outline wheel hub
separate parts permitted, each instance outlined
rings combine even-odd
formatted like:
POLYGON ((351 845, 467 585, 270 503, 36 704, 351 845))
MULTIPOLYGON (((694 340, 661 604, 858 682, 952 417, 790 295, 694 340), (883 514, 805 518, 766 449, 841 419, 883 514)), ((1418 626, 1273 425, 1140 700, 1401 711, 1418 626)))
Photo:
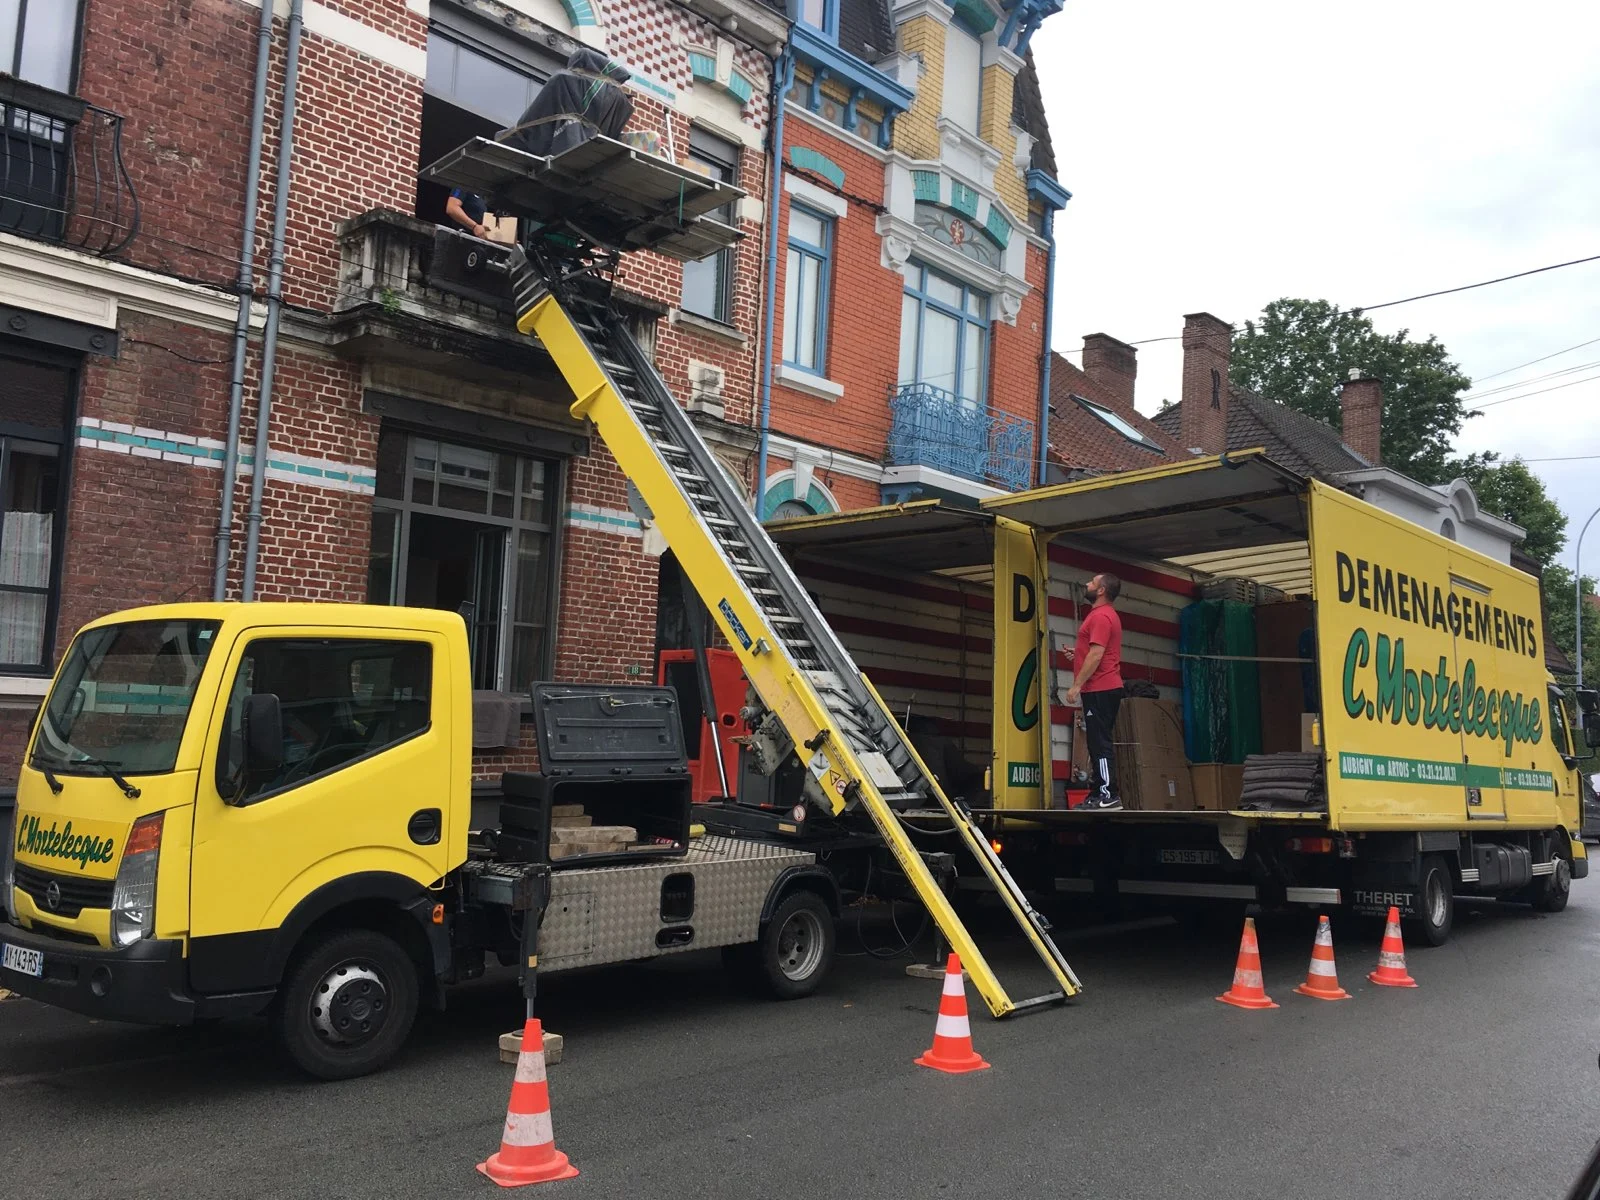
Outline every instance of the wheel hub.
POLYGON ((791 915, 779 933, 777 958, 779 967, 787 978, 798 981, 805 979, 815 970, 822 953, 822 931, 814 914, 802 911, 791 915))
POLYGON ((311 1000, 312 1024, 319 1038, 334 1045, 351 1046, 367 1041, 379 1032, 387 1019, 389 1008, 389 993, 382 976, 369 965, 356 963, 343 963, 330 970, 317 985, 311 1000))

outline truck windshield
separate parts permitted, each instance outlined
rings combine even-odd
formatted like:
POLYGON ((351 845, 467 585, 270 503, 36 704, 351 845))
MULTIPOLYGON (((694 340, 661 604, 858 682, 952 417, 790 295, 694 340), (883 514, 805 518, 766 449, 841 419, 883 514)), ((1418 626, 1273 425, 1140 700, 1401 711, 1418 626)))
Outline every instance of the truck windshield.
POLYGON ((218 622, 193 620, 153 620, 104 626, 82 633, 71 646, 45 705, 29 763, 37 769, 79 774, 151 774, 172 771, 198 679, 215 639, 218 622))

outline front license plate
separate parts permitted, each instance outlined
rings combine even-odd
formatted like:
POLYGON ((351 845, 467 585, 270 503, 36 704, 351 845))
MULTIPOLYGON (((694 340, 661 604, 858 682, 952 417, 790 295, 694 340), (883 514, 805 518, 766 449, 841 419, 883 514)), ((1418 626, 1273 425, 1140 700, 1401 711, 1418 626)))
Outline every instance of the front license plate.
POLYGON ((43 977, 43 957, 42 952, 5 943, 0 950, 0 967, 34 977, 43 977))

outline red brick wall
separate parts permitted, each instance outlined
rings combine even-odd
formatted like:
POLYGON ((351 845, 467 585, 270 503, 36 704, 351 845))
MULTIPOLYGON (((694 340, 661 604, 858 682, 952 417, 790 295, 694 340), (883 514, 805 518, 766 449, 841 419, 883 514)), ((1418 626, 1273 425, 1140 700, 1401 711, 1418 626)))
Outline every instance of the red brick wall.
POLYGON ((1183 357, 1180 441, 1185 449, 1198 449, 1205 454, 1216 454, 1226 449, 1227 414, 1230 396, 1228 380, 1231 348, 1231 326, 1209 313, 1187 314, 1182 338, 1183 357))
MULTIPOLYGON (((773 357, 772 427, 774 431, 875 461, 882 461, 889 428, 888 398, 897 380, 902 275, 881 265, 881 240, 874 227, 883 202, 884 162, 853 144, 832 136, 799 118, 785 124, 785 148, 801 146, 822 153, 843 169, 849 207, 846 217, 835 222, 826 365, 827 378, 844 386, 844 395, 836 401, 820 399, 776 382, 776 370, 781 361, 788 216, 791 197, 779 189, 779 252, 773 357)), ((828 181, 785 165, 785 169, 826 190, 834 190, 828 181)))
POLYGON ((1040 384, 1044 335, 1044 296, 1047 268, 1047 252, 1029 243, 1026 250, 1025 278, 1031 289, 1023 301, 1014 326, 995 320, 991 330, 989 405, 1036 425, 1040 406, 1040 384))

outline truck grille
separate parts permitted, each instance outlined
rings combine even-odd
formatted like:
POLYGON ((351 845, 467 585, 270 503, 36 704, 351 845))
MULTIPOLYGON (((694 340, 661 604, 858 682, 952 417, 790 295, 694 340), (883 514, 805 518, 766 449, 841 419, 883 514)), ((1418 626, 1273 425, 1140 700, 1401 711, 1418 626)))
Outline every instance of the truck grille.
POLYGON ((19 862, 15 866, 15 887, 30 896, 42 912, 66 918, 75 918, 84 908, 105 909, 110 907, 114 886, 114 881, 80 878, 40 871, 19 862), (52 884, 58 885, 59 894, 58 904, 52 908, 47 898, 52 884))

